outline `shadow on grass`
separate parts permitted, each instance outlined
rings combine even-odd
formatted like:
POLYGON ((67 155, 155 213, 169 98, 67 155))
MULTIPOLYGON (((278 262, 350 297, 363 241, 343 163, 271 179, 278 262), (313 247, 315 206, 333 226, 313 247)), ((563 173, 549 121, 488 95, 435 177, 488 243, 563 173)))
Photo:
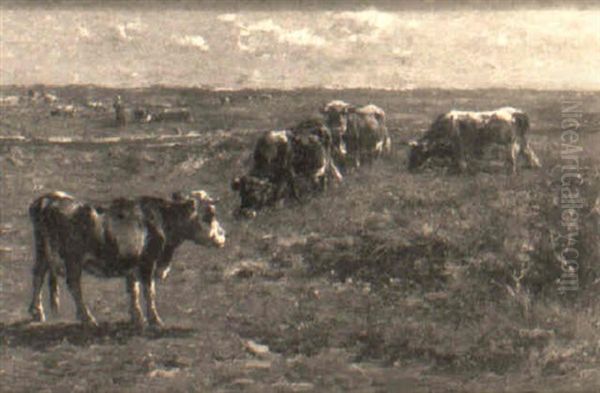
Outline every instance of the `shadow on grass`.
POLYGON ((86 346, 94 344, 124 344, 134 337, 139 337, 148 339, 173 338, 187 338, 194 334, 195 329, 186 327, 165 327, 158 329, 146 328, 142 330, 133 326, 128 322, 101 322, 98 327, 84 327, 78 323, 32 323, 27 320, 6 324, 0 322, 0 347, 27 347, 38 350, 42 350, 61 343, 67 343, 78 346, 86 346))

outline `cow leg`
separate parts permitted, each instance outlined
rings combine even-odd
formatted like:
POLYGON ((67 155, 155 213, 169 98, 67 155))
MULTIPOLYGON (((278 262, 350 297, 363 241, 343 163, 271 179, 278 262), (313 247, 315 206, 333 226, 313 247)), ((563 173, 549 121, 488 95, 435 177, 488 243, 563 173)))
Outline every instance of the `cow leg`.
POLYGON ((154 270, 152 266, 147 268, 141 267, 141 277, 145 300, 147 309, 146 313, 148 322, 151 326, 159 327, 163 326, 163 323, 157 312, 156 305, 156 291, 155 287, 154 270))
POLYGON ((518 162, 517 158, 518 158, 520 150, 519 144, 513 141, 509 147, 507 157, 507 170, 508 170, 510 174, 516 174, 517 170, 518 162))
POLYGON ((45 276, 47 272, 49 267, 45 260, 37 256, 35 265, 33 269, 33 294, 31 303, 29 308, 29 312, 32 317, 33 321, 41 322, 45 321, 45 316, 41 300, 42 296, 42 288, 45 276))
POLYGON ((77 263, 67 263, 66 279, 68 288, 72 296, 76 306, 77 317, 84 325, 93 326, 97 326, 97 322, 85 304, 83 298, 81 287, 81 266, 77 263))
POLYGON ((467 165, 463 143, 461 143, 460 136, 455 136, 452 140, 453 147, 454 153, 454 160, 456 165, 459 172, 465 172, 467 168, 467 165))
POLYGON ((59 287, 56 273, 50 268, 48 280, 49 294, 49 302, 51 310, 53 314, 57 314, 58 312, 60 302, 59 297, 59 287))
POLYGON ((143 316, 140 304, 140 286, 139 277, 134 273, 129 273, 126 278, 126 288, 127 292, 130 296, 130 312, 131 322, 134 326, 139 327, 143 327, 144 321, 144 316, 143 316))
POLYGON ((531 148, 527 140, 522 139, 520 142, 520 151, 527 161, 529 166, 532 168, 540 168, 541 164, 539 159, 535 153, 531 148))

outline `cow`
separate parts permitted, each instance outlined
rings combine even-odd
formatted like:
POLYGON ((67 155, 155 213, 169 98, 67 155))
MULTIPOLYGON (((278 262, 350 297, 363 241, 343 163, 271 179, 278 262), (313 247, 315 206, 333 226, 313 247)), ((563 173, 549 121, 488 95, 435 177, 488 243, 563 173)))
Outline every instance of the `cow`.
POLYGON ((189 122, 193 121, 193 119, 190 110, 187 108, 165 108, 155 113, 151 114, 151 121, 161 122, 162 121, 180 121, 189 122))
POLYGON ((146 108, 142 107, 138 107, 133 110, 133 119, 137 122, 144 123, 148 123, 152 121, 152 114, 150 110, 146 108))
POLYGON ((0 106, 16 106, 20 104, 21 98, 18 96, 2 96, 4 97, 0 97, 0 106))
POLYGON ((322 107, 321 112, 325 119, 327 126, 331 129, 334 143, 333 155, 336 161, 352 167, 360 167, 361 163, 369 164, 375 159, 391 152, 391 139, 385 123, 385 111, 378 106, 371 104, 359 108, 340 100, 334 100, 322 107))
POLYGON ((58 97, 55 95, 48 93, 44 93, 42 97, 47 104, 51 104, 56 102, 58 101, 58 97))
POLYGON ((104 112, 107 110, 106 106, 103 102, 99 101, 88 100, 85 104, 86 107, 94 110, 100 112, 104 112))
POLYGON ((51 109, 50 114, 52 116, 54 116, 73 117, 77 111, 77 110, 74 105, 57 105, 51 109))
POLYGON ((234 179, 231 184, 232 190, 238 192, 241 200, 241 204, 235 215, 239 217, 252 218, 256 217, 257 211, 269 206, 274 205, 278 199, 278 195, 272 182, 268 179, 248 174, 234 179))
POLYGON ((332 155, 333 137, 331 132, 322 120, 314 119, 309 119, 299 123, 291 129, 292 139, 292 148, 293 152, 292 165, 295 174, 306 179, 313 188, 320 191, 326 190, 329 178, 333 178, 338 181, 342 181, 342 175, 333 160, 332 155))
POLYGON ((239 212, 246 216, 255 217, 255 210, 271 205, 289 196, 295 199, 300 199, 300 182, 308 183, 310 189, 320 191, 324 190, 330 177, 339 181, 343 179, 331 156, 332 135, 330 131, 322 121, 317 119, 308 119, 287 130, 268 131, 260 136, 255 146, 253 154, 253 166, 248 175, 232 180, 232 190, 240 192, 241 202, 241 207, 239 212))
POLYGON ((178 246, 187 240, 206 246, 224 247, 225 234, 216 217, 214 202, 204 191, 195 191, 185 196, 179 193, 174 193, 171 200, 154 197, 141 197, 134 199, 117 198, 104 207, 82 202, 63 192, 55 191, 39 197, 30 205, 29 213, 33 228, 35 252, 35 260, 33 270, 33 298, 28 310, 34 321, 45 321, 45 316, 41 301, 41 292, 45 275, 49 273, 50 308, 54 311, 58 311, 58 275, 65 275, 67 286, 75 302, 78 319, 86 326, 97 326, 95 319, 84 303, 81 285, 82 270, 103 277, 125 277, 127 291, 130 296, 130 314, 132 323, 140 327, 144 325, 144 318, 140 308, 139 295, 141 282, 147 307, 146 316, 150 326, 159 327, 163 324, 157 312, 155 302, 155 278, 166 278, 173 255, 178 246))
POLYGON ((229 105, 231 104, 231 97, 227 95, 224 95, 219 97, 219 101, 222 106, 229 105))
POLYGON ((408 169, 412 171, 418 168, 430 157, 442 155, 450 155, 460 173, 467 169, 466 155, 482 156, 484 147, 493 144, 499 144, 507 147, 507 154, 506 159, 510 172, 515 174, 517 170, 518 156, 522 155, 527 161, 530 167, 537 168, 541 167, 540 161, 528 143, 526 135, 530 127, 529 116, 521 110, 510 107, 504 107, 492 111, 476 112, 453 110, 438 116, 430 127, 420 139, 409 142, 410 150, 408 160, 408 169))

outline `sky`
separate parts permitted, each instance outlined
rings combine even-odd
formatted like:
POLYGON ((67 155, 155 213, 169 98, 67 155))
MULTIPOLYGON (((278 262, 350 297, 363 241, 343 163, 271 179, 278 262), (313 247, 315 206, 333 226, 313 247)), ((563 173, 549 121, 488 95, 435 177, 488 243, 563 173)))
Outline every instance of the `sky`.
POLYGON ((422 2, 255 2, 250 7, 238 2, 173 3, 167 8, 156 3, 114 2, 99 6, 82 3, 57 2, 58 6, 44 6, 37 2, 0 5, 0 85, 25 85, 41 83, 54 85, 91 84, 115 87, 141 87, 158 84, 163 85, 222 89, 265 88, 290 89, 306 87, 406 89, 423 88, 510 88, 600 90, 600 7, 580 6, 573 2, 547 7, 532 5, 528 7, 496 6, 483 2, 455 7, 439 0, 426 0, 422 2))

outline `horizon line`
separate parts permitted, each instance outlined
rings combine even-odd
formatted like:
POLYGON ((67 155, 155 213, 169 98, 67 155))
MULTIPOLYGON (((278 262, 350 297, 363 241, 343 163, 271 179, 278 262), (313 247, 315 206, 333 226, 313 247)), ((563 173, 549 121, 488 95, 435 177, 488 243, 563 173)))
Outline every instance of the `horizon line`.
POLYGON ((121 87, 112 85, 106 85, 90 83, 70 84, 58 84, 32 83, 30 84, 0 84, 0 90, 11 89, 43 88, 52 89, 87 88, 92 88, 108 90, 139 90, 162 89, 185 90, 201 90, 218 93, 233 93, 247 91, 262 91, 283 92, 303 90, 328 90, 333 91, 340 90, 367 90, 391 92, 423 91, 428 90, 451 91, 505 90, 513 90, 544 92, 568 92, 591 93, 600 93, 600 88, 592 89, 568 88, 546 88, 517 86, 513 87, 500 86, 480 87, 465 87, 457 88, 424 86, 420 87, 394 88, 387 88, 363 86, 355 87, 329 86, 304 86, 291 88, 279 87, 256 87, 224 88, 208 86, 188 85, 173 85, 155 84, 140 86, 125 86, 121 87))
POLYGON ((594 0, 458 0, 454 1, 438 0, 331 0, 235 0, 174 0, 167 2, 156 0, 105 0, 101 2, 90 0, 3 0, 0 4, 0 9, 54 9, 85 8, 96 9, 117 8, 124 9, 141 7, 148 8, 175 9, 193 9, 200 8, 210 11, 259 11, 263 10, 272 11, 297 10, 341 10, 353 8, 365 8, 376 7, 382 10, 402 10, 429 11, 470 10, 492 11, 530 9, 562 9, 566 8, 587 9, 595 9, 600 8, 600 4, 594 0))

